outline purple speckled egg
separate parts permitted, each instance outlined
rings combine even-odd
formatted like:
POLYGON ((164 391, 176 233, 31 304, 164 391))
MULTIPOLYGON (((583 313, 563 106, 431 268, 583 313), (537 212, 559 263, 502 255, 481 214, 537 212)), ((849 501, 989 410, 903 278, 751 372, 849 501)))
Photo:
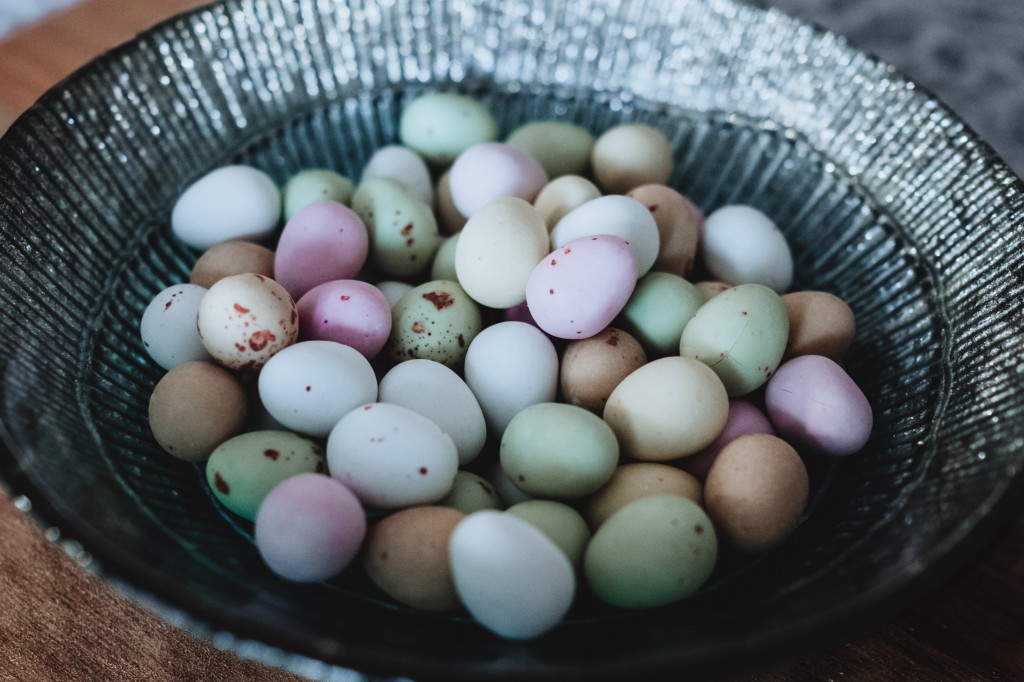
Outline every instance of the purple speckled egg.
POLYGON ((258 551, 269 568, 285 579, 297 582, 315 582, 328 579, 340 573, 356 556, 366 532, 365 512, 356 496, 343 484, 325 475, 309 473, 290 477, 273 488, 260 505, 255 521, 255 540, 258 551))
POLYGON ((354 277, 366 261, 369 247, 368 232, 363 222, 354 211, 336 201, 322 201, 302 208, 285 224, 275 251, 274 266, 274 278, 297 300, 314 287, 325 282, 354 277))
POLYGON ((368 359, 372 359, 380 352, 387 340, 391 329, 391 309, 387 298, 379 289, 368 283, 358 280, 342 279, 323 283, 309 290, 297 303, 301 340, 321 340, 338 342, 353 347, 368 359))
POLYGON ((807 355, 794 358, 781 365, 766 385, 765 402, 768 415, 780 435, 795 446, 826 455, 841 456, 853 454, 862 448, 870 437, 873 421, 871 406, 861 390, 840 365, 827 357, 815 355, 807 355))
POLYGON ((568 242, 551 253, 534 268, 527 282, 526 298, 529 309, 538 327, 552 336, 567 339, 583 339, 595 335, 610 324, 626 304, 636 284, 636 253, 627 241, 612 235, 595 235, 568 242))
POLYGON ((470 217, 480 208, 497 198, 511 196, 532 202, 547 183, 547 176, 542 166, 531 156, 525 152, 502 143, 491 142, 474 145, 459 155, 449 171, 448 187, 454 205, 463 216, 470 217))
POLYGON ((694 455, 678 460, 677 466, 703 482, 718 454, 728 443, 743 435, 754 434, 767 434, 774 435, 775 431, 768 417, 756 406, 747 400, 733 398, 729 403, 729 410, 726 423, 722 430, 712 443, 694 455))

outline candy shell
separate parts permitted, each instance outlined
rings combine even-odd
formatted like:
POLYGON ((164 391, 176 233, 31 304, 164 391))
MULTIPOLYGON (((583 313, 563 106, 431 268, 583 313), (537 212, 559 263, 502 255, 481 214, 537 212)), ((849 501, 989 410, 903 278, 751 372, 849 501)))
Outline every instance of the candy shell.
POLYGON ((664 133, 650 126, 641 124, 620 124, 609 129, 598 137, 592 150, 591 164, 598 183, 608 194, 622 194, 640 185, 653 183, 666 184, 672 169, 672 150, 664 133))
POLYGON ((308 169, 299 172, 290 178, 282 189, 282 197, 285 221, 289 219, 302 208, 318 201, 333 201, 346 205, 350 203, 354 190, 352 181, 336 172, 325 169, 308 169))
POLYGON ((531 203, 548 181, 544 168, 528 153, 505 144, 492 142, 475 145, 461 153, 451 167, 448 180, 452 201, 462 215, 471 218, 475 212, 495 199, 503 197, 517 197, 531 203))
POLYGON ((336 280, 318 285, 304 294, 297 304, 300 322, 300 338, 304 341, 317 340, 334 342, 353 347, 368 359, 376 357, 386 343, 391 329, 391 307, 384 293, 376 287, 358 280, 336 280))
POLYGON ((200 303, 207 290, 202 287, 191 284, 179 284, 164 289, 154 297, 143 312, 140 322, 140 336, 147 354, 161 367, 168 370, 184 362, 210 360, 210 356, 200 338, 196 326, 196 321, 200 303))
POLYGON ((625 196, 611 195, 596 198, 581 205, 566 214, 551 231, 551 245, 553 249, 563 247, 568 242, 595 235, 613 235, 625 240, 636 253, 636 277, 641 277, 651 269, 657 257, 660 240, 657 224, 646 206, 635 200, 625 196))
POLYGON ((274 262, 274 279, 288 290, 293 299, 297 300, 314 287, 328 281, 353 278, 366 262, 369 246, 367 230, 357 213, 340 203, 327 201, 314 203, 300 210, 286 223, 278 241, 274 262))
POLYGON ((740 205, 729 205, 717 209, 707 216, 701 248, 703 260, 712 277, 734 284, 756 283, 766 286, 782 294, 791 285, 793 274, 793 258, 785 237, 772 220, 756 208, 740 205))
POLYGON ((443 165, 451 163, 462 152, 475 144, 492 141, 497 137, 498 127, 494 118, 486 108, 472 97, 451 93, 431 93, 417 97, 403 109, 399 123, 399 134, 402 144, 421 154, 430 164, 443 165))
POLYGON ((243 165, 230 165, 214 169, 194 182, 181 193, 172 210, 171 227, 173 234, 191 247, 204 250, 220 242, 242 239, 255 241, 270 236, 277 227, 281 214, 281 200, 279 191, 273 180, 261 170, 243 165))
POLYGON ((205 251, 194 264, 190 276, 190 283, 203 287, 207 289, 224 277, 247 273, 254 273, 269 277, 273 277, 274 252, 265 246, 251 242, 233 240, 214 245, 205 251))

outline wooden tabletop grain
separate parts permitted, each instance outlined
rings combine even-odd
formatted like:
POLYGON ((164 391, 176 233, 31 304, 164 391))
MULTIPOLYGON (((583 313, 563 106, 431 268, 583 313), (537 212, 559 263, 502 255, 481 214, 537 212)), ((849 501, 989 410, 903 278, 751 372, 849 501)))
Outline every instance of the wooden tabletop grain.
MULTIPOLYGON (((83 570, 0 492, 0 680, 191 680, 295 682, 294 675, 238 658, 159 620, 83 570)), ((888 625, 849 642, 744 678, 744 682, 788 682, 811 680, 842 682, 1024 680, 1024 519, 964 573, 888 625)), ((204 0, 86 0, 81 4, 16 34, 0 44, 0 131, 51 86, 85 62, 163 18, 202 4, 204 0)))

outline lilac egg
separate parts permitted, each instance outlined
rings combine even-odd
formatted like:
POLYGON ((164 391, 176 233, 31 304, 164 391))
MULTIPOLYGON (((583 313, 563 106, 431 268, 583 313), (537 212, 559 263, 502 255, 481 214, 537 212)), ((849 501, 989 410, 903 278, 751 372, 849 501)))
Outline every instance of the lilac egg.
POLYGON ((823 356, 806 355, 794 358, 780 366, 767 384, 765 398, 768 415, 781 436, 795 446, 826 455, 843 456, 857 452, 866 444, 871 432, 873 421, 871 406, 859 387, 836 362, 823 356))
POLYGON ((354 277, 366 261, 369 247, 368 232, 363 222, 354 211, 337 202, 325 201, 312 204, 298 211, 285 225, 276 248, 274 263, 274 278, 297 300, 314 287, 325 282, 354 277))
POLYGON ((328 579, 340 573, 356 556, 366 532, 365 512, 355 495, 341 483, 327 476, 312 473, 293 476, 274 487, 260 505, 255 521, 255 540, 258 551, 269 568, 285 579, 297 582, 315 582, 328 579))
POLYGON ((448 181, 448 187, 453 203, 460 213, 468 218, 480 208, 497 198, 511 196, 531 202, 547 183, 547 176, 542 166, 531 156, 525 152, 502 143, 491 142, 474 145, 458 156, 450 170, 448 181))
POLYGON ((729 410, 726 423, 722 430, 712 443, 696 454, 678 460, 677 466, 703 482, 718 454, 728 443, 743 435, 754 434, 769 434, 774 435, 775 431, 770 421, 758 407, 746 400, 733 398, 729 403, 729 410))
POLYGON ((369 359, 375 358, 387 341, 391 328, 391 310, 388 300, 382 292, 371 284, 357 280, 342 279, 321 284, 309 290, 297 303, 301 340, 322 340, 338 342, 353 347, 369 359))
POLYGON ((609 325, 626 304, 636 284, 636 254, 627 241, 613 235, 596 235, 568 242, 551 253, 534 268, 527 283, 526 297, 529 310, 540 329, 555 337, 567 339, 581 339, 593 336, 609 325))

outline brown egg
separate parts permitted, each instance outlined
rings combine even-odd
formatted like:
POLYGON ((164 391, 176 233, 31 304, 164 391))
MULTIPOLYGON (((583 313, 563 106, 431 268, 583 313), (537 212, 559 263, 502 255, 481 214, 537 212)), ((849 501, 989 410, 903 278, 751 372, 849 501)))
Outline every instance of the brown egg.
POLYGON ((827 292, 815 291, 791 292, 782 296, 789 318, 789 335, 783 360, 802 355, 821 355, 839 361, 852 342, 855 332, 855 321, 853 312, 843 300, 827 292))
POLYGON ((450 568, 448 550, 449 540, 455 527, 465 516, 462 512, 450 508, 434 506, 420 506, 400 510, 384 518, 369 530, 362 557, 363 566, 374 583, 395 600, 412 607, 433 611, 444 611, 456 608, 459 603, 455 590, 450 568))
POLYGON ((223 277, 247 273, 254 273, 269 277, 273 276, 274 253, 271 249, 252 242, 238 241, 228 241, 213 246, 203 253, 195 263, 190 275, 190 283, 209 288, 223 277))
POLYGON ((596 139, 591 154, 591 165, 597 184, 609 194, 621 194, 640 185, 654 183, 665 184, 671 173, 673 160, 671 147, 666 135, 654 127, 642 124, 621 124, 609 128, 596 139))
POLYGON ((455 206, 452 199, 449 184, 449 172, 445 171, 438 181, 435 189, 436 201, 435 211, 440 228, 444 234, 453 235, 461 231, 468 220, 455 206))
POLYGON ((565 350, 560 369, 560 387, 562 398, 567 403, 580 406, 600 415, 611 392, 629 374, 647 362, 646 355, 640 343, 625 331, 610 327, 592 337, 569 343, 565 350))
POLYGON ((740 551, 753 553, 764 551, 781 543, 793 531, 806 507, 809 493, 809 481, 804 463, 792 446, 774 435, 751 434, 739 437, 724 448, 712 466, 704 486, 705 507, 719 534, 740 551))
POLYGON ((659 494, 673 494, 685 497, 701 505, 703 501, 702 487, 699 481, 689 473, 667 464, 647 462, 620 464, 607 484, 585 500, 582 511, 590 527, 596 530, 607 518, 626 505, 641 498, 659 494))
POLYGON ((659 254, 651 270, 673 273, 686 278, 692 271, 697 253, 700 233, 699 213, 695 206, 684 196, 668 186, 657 184, 646 184, 627 192, 628 196, 644 204, 649 209, 657 224, 660 240, 659 254))
POLYGON ((720 281, 701 281, 693 283, 706 301, 731 288, 731 285, 720 281))
POLYGON ((185 362, 173 368, 158 382, 150 398, 149 409, 150 426, 157 443, 170 454, 187 461, 199 461, 207 458, 216 447, 242 431, 248 414, 248 404, 245 392, 240 382, 227 370, 208 362, 185 362))

